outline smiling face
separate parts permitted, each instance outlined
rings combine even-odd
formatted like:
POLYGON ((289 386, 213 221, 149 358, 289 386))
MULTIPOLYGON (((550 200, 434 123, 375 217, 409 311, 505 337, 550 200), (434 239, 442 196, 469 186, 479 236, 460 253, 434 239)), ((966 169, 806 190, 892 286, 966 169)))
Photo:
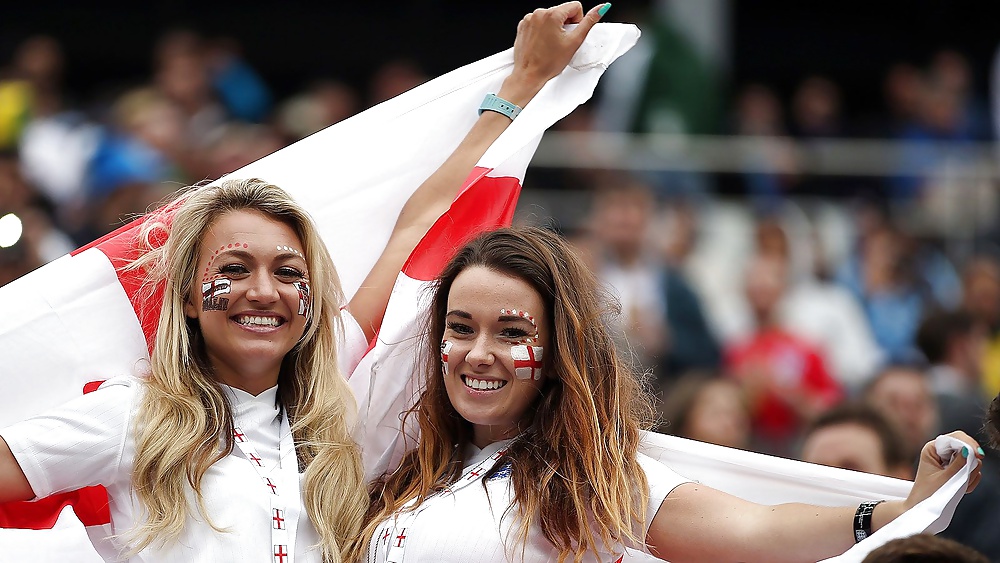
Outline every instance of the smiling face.
POLYGON ((449 400, 462 417, 473 424, 475 445, 482 447, 496 441, 512 437, 529 426, 533 417, 533 404, 539 399, 546 376, 541 368, 543 354, 550 341, 550 329, 543 301, 538 292, 526 281, 480 266, 475 266, 462 271, 455 279, 448 294, 446 324, 442 345, 443 375, 449 400))
POLYGON ((185 314, 199 323, 205 342, 208 359, 216 377, 226 384, 257 394, 276 384, 282 360, 302 336, 312 304, 303 245, 292 228, 257 211, 242 210, 225 213, 207 228, 201 241, 197 275, 185 305, 185 314))

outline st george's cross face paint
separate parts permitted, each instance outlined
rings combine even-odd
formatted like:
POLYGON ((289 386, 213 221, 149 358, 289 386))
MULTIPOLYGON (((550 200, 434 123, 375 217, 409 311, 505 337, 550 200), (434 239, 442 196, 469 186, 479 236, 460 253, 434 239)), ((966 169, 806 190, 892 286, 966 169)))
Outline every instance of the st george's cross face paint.
POLYGON ((448 365, 450 353, 453 346, 452 342, 448 340, 443 340, 440 346, 442 365, 443 376, 447 377, 448 373, 448 365))
POLYGON ((310 317, 312 312, 312 299, 311 288, 307 279, 297 281, 292 283, 298 292, 299 301, 298 305, 297 314, 307 318, 307 321, 310 317))
POLYGON ((202 282, 202 309, 205 311, 228 311, 229 299, 220 296, 230 293, 232 281, 228 278, 224 277, 217 278, 202 282))
POLYGON ((517 379, 524 379, 541 380, 542 376, 543 355, 544 351, 543 347, 534 345, 538 340, 538 328, 533 315, 525 311, 514 309, 500 309, 500 317, 518 317, 528 320, 534 328, 534 333, 511 346, 510 353, 514 363, 514 374, 517 379))

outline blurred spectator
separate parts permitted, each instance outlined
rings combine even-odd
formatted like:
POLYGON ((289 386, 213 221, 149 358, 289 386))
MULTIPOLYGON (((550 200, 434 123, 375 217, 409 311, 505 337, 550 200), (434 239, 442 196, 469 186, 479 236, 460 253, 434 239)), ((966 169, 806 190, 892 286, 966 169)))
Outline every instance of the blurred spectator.
POLYGON ((426 82, 429 78, 414 60, 402 58, 390 61, 380 66, 376 71, 370 82, 369 106, 373 106, 392 98, 426 82))
POLYGON ((960 289, 957 275, 947 260, 939 253, 925 249, 891 225, 883 217, 861 234, 857 253, 842 264, 837 273, 837 280, 857 296, 865 310, 876 340, 892 362, 910 363, 921 359, 913 341, 918 325, 926 311, 937 306, 949 307, 957 305, 960 289))
POLYGON ((350 117, 360 110, 360 101, 357 92, 350 86, 345 83, 329 80, 314 83, 304 92, 293 97, 282 104, 278 111, 277 126, 288 143, 294 142, 350 117))
POLYGON ((939 416, 938 432, 943 433, 959 429, 985 443, 985 437, 982 432, 983 420, 989 399, 982 394, 982 387, 980 379, 980 364, 986 339, 985 327, 979 324, 969 313, 961 311, 951 312, 944 311, 931 314, 922 323, 917 335, 917 343, 930 365, 927 371, 932 390, 937 400, 939 416))
POLYGON ((282 143, 277 133, 263 125, 252 125, 235 122, 224 126, 212 140, 210 145, 206 147, 206 167, 209 178, 218 178, 266 156, 282 148, 282 143))
POLYGON ((913 480, 913 460, 906 456, 901 439, 894 425, 873 407, 862 403, 845 403, 834 407, 822 414, 812 422, 805 432, 800 457, 803 461, 886 476, 913 480))
MULTIPOLYGON (((154 83, 160 93, 180 110, 182 139, 185 146, 194 149, 203 145, 226 120, 225 110, 218 102, 214 93, 207 49, 202 38, 195 33, 187 30, 174 30, 163 36, 157 44, 155 58, 154 83)), ((182 164, 188 167, 190 176, 199 179, 204 177, 193 158, 182 164)))
POLYGON ((862 563, 988 563, 989 559, 984 555, 969 547, 958 542, 942 537, 926 534, 918 534, 909 537, 896 539, 888 542, 872 551, 866 556, 862 563))
POLYGON ((830 80, 821 76, 814 75, 808 77, 801 82, 794 93, 792 103, 792 132, 796 137, 809 138, 829 138, 842 136, 845 132, 842 120, 841 95, 838 86, 830 80))
POLYGON ((921 450, 926 442, 936 436, 939 420, 936 403, 928 380, 924 373, 915 367, 900 365, 890 365, 875 377, 864 390, 862 398, 879 411, 894 424, 902 437, 906 458, 912 460, 915 466, 921 450))
POLYGON ((764 452, 787 455, 802 426, 840 399, 842 392, 840 386, 827 370, 820 351, 803 339, 783 328, 779 323, 778 306, 786 289, 788 271, 785 261, 773 256, 755 256, 746 269, 744 281, 747 298, 755 323, 754 332, 746 339, 729 346, 726 352, 727 372, 743 384, 750 402, 756 438, 764 452))
MULTIPOLYGON (((809 233, 790 234, 783 223, 777 219, 764 217, 757 222, 755 233, 757 253, 791 264, 787 288, 780 304, 779 316, 780 324, 790 332, 809 341, 819 348, 833 377, 845 388, 855 392, 872 376, 883 359, 884 354, 875 341, 865 313, 855 296, 839 285, 822 281, 815 276, 816 239, 809 233)), ((810 230, 812 225, 807 224, 801 227, 810 230)))
POLYGON ((264 121, 270 112, 272 103, 271 94, 267 86, 259 75, 241 56, 240 47, 235 39, 228 37, 212 41, 207 45, 206 52, 207 65, 210 73, 212 86, 231 117, 239 120, 256 123, 264 121))
POLYGON ((1000 393, 1000 262, 995 257, 983 255, 974 258, 967 263, 962 273, 963 293, 962 308, 986 328, 987 332, 982 354, 979 360, 982 386, 985 397, 992 397, 1000 393))
POLYGON ((887 118, 888 125, 881 134, 887 136, 897 136, 913 123, 917 116, 923 79, 919 69, 909 63, 895 63, 887 72, 883 85, 883 92, 888 113, 887 118))
POLYGON ((667 345, 666 306, 661 288, 662 268, 648 237, 648 231, 655 203, 648 187, 629 176, 616 176, 598 188, 593 197, 590 221, 599 266, 597 272, 600 279, 611 288, 621 304, 622 313, 618 320, 620 324, 615 331, 621 338, 624 349, 634 352, 640 364, 647 369, 652 368, 667 345))
POLYGON ((700 299, 679 268, 664 260, 660 250, 668 243, 661 239, 654 245, 651 230, 656 205, 650 188, 634 176, 608 176, 594 193, 589 224, 593 238, 589 245, 599 276, 616 294, 622 306, 621 325, 622 344, 627 345, 646 369, 652 369, 659 378, 672 378, 691 369, 716 370, 721 362, 721 351, 704 315, 700 299))
POLYGON ((751 203, 759 212, 770 213, 778 209, 787 193, 797 181, 798 166, 793 147, 788 141, 788 134, 780 101, 771 89, 761 84, 751 84, 742 89, 735 102, 735 114, 732 128, 734 133, 741 136, 755 138, 746 155, 747 160, 744 164, 748 169, 760 171, 743 174, 744 189, 751 199, 751 203))
POLYGON ((689 373, 679 379, 663 392, 663 400, 660 404, 660 419, 654 431, 719 445, 742 449, 750 449, 750 415, 746 398, 741 387, 732 380, 710 376, 702 373, 689 373))

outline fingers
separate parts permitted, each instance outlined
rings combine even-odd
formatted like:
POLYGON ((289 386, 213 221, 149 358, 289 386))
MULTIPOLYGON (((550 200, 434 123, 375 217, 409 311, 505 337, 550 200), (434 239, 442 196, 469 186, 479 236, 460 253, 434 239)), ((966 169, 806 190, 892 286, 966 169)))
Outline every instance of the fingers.
POLYGON ((551 13, 563 23, 579 23, 584 17, 584 12, 581 2, 577 1, 570 1, 551 8, 551 13))
POLYGON ((579 25, 572 33, 579 37, 579 42, 582 43, 584 39, 589 32, 596 24, 600 22, 602 15, 601 11, 606 6, 610 6, 609 2, 593 7, 582 19, 578 21, 579 25))

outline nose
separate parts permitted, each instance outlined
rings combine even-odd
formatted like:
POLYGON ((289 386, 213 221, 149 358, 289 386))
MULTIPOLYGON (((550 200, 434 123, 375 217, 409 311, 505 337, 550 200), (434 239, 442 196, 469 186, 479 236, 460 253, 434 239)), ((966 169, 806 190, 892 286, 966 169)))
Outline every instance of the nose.
POLYGON ((473 366, 488 366, 493 364, 496 358, 490 345, 488 334, 482 333, 472 342, 472 346, 466 357, 466 362, 473 366))
POLYGON ((255 272, 250 279, 250 285, 246 293, 247 299, 252 302, 263 303, 272 303, 278 301, 280 297, 278 289, 277 283, 268 272, 255 272))

